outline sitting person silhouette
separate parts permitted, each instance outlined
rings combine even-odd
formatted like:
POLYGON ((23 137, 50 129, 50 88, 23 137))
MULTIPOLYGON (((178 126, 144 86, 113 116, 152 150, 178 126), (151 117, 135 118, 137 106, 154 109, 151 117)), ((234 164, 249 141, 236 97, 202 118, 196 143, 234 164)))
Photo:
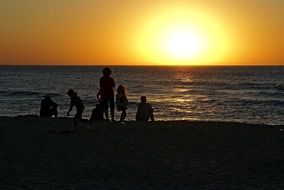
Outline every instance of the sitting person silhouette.
POLYGON ((146 96, 141 96, 141 101, 138 105, 136 116, 136 121, 148 121, 150 117, 152 122, 153 121, 154 121, 153 109, 151 105, 148 103, 146 103, 146 96))
POLYGON ((41 101, 40 116, 43 117, 51 117, 53 116, 57 117, 58 116, 58 112, 57 110, 58 104, 56 103, 52 100, 51 99, 50 95, 47 94, 43 100, 41 101))
POLYGON ((89 124, 91 125, 92 121, 95 121, 104 120, 103 115, 104 111, 102 105, 100 104, 96 104, 96 109, 95 107, 92 111, 92 114, 89 120, 89 124))

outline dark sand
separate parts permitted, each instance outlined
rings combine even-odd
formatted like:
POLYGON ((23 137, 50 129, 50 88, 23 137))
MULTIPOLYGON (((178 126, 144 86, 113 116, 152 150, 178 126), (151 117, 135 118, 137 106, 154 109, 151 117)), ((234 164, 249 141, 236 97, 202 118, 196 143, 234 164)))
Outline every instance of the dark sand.
POLYGON ((146 123, 126 122, 126 124, 102 122, 96 123, 89 130, 83 124, 76 134, 63 134, 59 133, 72 125, 72 118, 54 118, 50 119, 28 116, 11 118, 7 117, 0 117, 0 189, 120 189, 131 189, 135 190, 150 189, 239 189, 284 189, 284 137, 283 126, 250 125, 235 123, 196 122, 185 121, 165 122, 150 122, 146 123))

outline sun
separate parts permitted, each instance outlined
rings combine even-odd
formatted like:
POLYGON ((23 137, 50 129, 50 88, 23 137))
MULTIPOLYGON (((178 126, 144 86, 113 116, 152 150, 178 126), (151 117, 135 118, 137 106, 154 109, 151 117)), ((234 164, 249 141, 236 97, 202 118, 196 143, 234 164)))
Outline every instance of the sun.
POLYGON ((164 37, 162 44, 162 49, 164 49, 165 53, 169 57, 173 59, 180 60, 185 60, 192 59, 199 56, 202 52, 204 49, 204 42, 202 36, 197 32, 192 29, 189 28, 184 26, 179 26, 181 27, 176 27, 172 29, 165 33, 164 37))
POLYGON ((200 12, 182 8, 178 8, 172 9, 168 8, 163 12, 158 15, 153 15, 141 25, 142 27, 136 38, 136 48, 138 56, 143 56, 145 62, 162 65, 203 65, 214 64, 220 61, 225 57, 227 52, 229 52, 230 42, 225 29, 220 22, 204 12, 200 12))

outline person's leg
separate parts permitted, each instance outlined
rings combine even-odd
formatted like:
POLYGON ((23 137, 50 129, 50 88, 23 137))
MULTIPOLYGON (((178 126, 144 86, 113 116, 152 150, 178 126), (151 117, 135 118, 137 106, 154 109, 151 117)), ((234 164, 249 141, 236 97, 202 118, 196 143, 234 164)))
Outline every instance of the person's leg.
POLYGON ((79 118, 79 121, 84 123, 88 123, 90 121, 87 119, 83 119, 82 116, 79 118))
POLYGON ((152 112, 150 116, 152 122, 153 120, 154 122, 154 116, 152 112))
POLYGON ((105 117, 108 121, 109 120, 108 113, 108 99, 106 98, 102 98, 102 102, 101 103, 103 109, 104 115, 105 113, 105 117))
POLYGON ((77 111, 73 119, 74 129, 72 130, 77 131, 78 120, 80 116, 80 112, 79 114, 77 111))
POLYGON ((105 109, 104 112, 106 120, 109 120, 108 113, 108 109, 105 109))
POLYGON ((87 123, 88 121, 89 120, 85 119, 82 118, 83 110, 78 111, 79 114, 78 119, 81 123, 82 122, 87 123))
POLYGON ((114 97, 113 97, 109 99, 110 103, 111 117, 112 121, 114 121, 114 97))
POLYGON ((92 114, 90 118, 89 117, 88 126, 89 128, 91 126, 93 121, 95 120, 94 117, 94 112, 92 112, 92 114))
POLYGON ((122 110, 121 116, 120 119, 121 122, 125 120, 127 113, 126 115, 126 110, 122 110))

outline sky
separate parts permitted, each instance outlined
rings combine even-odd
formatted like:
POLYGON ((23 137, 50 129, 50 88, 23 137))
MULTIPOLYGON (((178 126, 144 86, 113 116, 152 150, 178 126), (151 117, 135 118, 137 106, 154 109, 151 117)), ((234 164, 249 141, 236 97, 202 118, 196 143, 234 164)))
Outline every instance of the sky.
POLYGON ((74 0, 0 0, 0 65, 19 64, 40 64, 113 65, 192 65, 284 65, 284 0, 278 0, 149 0, 86 0, 82 1, 74 0))

